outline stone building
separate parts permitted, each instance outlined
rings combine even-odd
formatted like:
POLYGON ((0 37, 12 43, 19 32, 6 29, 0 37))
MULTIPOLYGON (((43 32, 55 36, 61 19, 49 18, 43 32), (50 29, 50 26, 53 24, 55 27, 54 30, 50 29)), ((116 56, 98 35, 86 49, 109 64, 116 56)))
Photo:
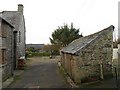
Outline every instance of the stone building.
POLYGON ((61 50, 61 63, 65 70, 74 82, 78 83, 78 84, 91 81, 94 80, 102 79, 106 78, 111 75, 112 75, 112 67, 111 67, 113 47, 113 34, 114 26, 111 25, 110 27, 106 28, 105 29, 91 35, 83 37, 80 38, 75 40, 66 47, 61 50))
POLYGON ((15 51, 14 58, 14 70, 17 66, 17 60, 21 58, 21 57, 25 57, 25 44, 26 40, 25 31, 26 33, 25 26, 25 21, 23 13, 23 8, 24 8, 22 4, 18 4, 18 11, 5 11, 1 12, 2 16, 2 18, 14 26, 14 53, 15 51))
MULTIPOLYGON (((3 82, 3 83, 8 79, 12 77, 14 69, 18 68, 17 67, 17 63, 18 59, 22 58, 20 57, 25 57, 25 39, 26 41, 25 34, 25 22, 23 12, 23 5, 19 4, 18 7, 18 11, 6 11, 0 12, 0 82, 3 82)), ((1 83, 0 84, 0 89, 1 87, 1 83)))
POLYGON ((0 16, 0 68, 2 73, 0 73, 2 77, 0 77, 2 80, 1 82, 5 81, 5 80, 13 75, 13 63, 14 53, 13 44, 14 40, 13 37, 14 39, 13 35, 14 37, 13 29, 14 29, 13 25, 12 25, 2 18, 0 16))

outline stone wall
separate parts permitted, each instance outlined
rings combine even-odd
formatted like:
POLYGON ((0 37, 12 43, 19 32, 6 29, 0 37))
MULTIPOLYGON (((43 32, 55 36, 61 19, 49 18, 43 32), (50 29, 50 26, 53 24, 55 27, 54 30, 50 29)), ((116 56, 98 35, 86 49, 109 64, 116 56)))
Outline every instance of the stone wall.
MULTIPOLYGON (((2 52, 0 51, 0 90, 2 89, 2 52)), ((1 50, 2 45, 2 41, 1 32, 1 26, 2 22, 1 24, 2 19, 0 19, 0 48, 1 50)), ((1 17, 1 13, 0 15, 1 17)))
POLYGON ((20 17, 19 22, 18 30, 17 37, 17 51, 18 59, 21 57, 25 57, 25 46, 26 40, 25 36, 26 38, 25 34, 26 30, 25 32, 25 24, 24 17, 22 13, 20 13, 20 15, 19 19, 20 17))
POLYGON ((25 44, 26 40, 25 33, 26 32, 25 29, 25 22, 23 13, 22 13, 18 11, 5 11, 2 13, 2 17, 13 25, 14 25, 14 31, 16 31, 16 69, 17 67, 17 60, 21 58, 19 57, 25 57, 25 44))
POLYGON ((1 37, 0 35, 2 44, 0 48, 1 58, 0 60, 1 62, 0 65, 1 63, 2 73, 2 81, 4 81, 8 78, 12 76, 13 70, 13 28, 7 23, 3 20, 2 19, 1 26, 1 37))
POLYGON ((87 47, 86 47, 82 49, 78 52, 78 55, 67 54, 67 53, 62 52, 62 53, 61 56, 62 54, 61 60, 62 64, 70 77, 72 78, 74 82, 79 83, 77 84, 81 83, 94 80, 107 78, 108 76, 112 75, 112 60, 113 44, 112 46, 113 40, 113 31, 111 30, 112 31, 108 31, 104 32, 98 37, 93 41, 90 43, 88 43, 87 47))
POLYGON ((110 31, 111 32, 107 33, 107 35, 102 34, 101 37, 95 40, 94 43, 92 43, 85 49, 79 54, 79 58, 77 60, 77 64, 79 68, 85 71, 84 74, 85 72, 84 76, 85 75, 84 77, 88 77, 89 78, 95 76, 97 76, 102 79, 102 78, 106 78, 108 75, 112 74, 112 54, 113 50, 112 46, 113 48, 112 43, 113 43, 112 39, 113 41, 112 34, 114 32, 110 31), (103 77, 101 77, 101 73, 103 74, 103 77), (102 71, 100 70, 103 69, 103 72, 100 72, 102 71), (101 64, 102 66, 103 67, 101 68, 101 64), (81 64, 82 62, 82 66, 81 64), (79 59, 80 58, 82 59, 79 59))

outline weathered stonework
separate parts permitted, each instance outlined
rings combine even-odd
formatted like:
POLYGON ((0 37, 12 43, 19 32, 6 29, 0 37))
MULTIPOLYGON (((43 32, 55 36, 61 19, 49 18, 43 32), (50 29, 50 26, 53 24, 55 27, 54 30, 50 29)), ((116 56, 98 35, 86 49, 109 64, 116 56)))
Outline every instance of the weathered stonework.
POLYGON ((26 38, 25 31, 26 33, 25 25, 25 21, 23 13, 23 7, 24 9, 23 5, 19 4, 18 7, 18 11, 5 11, 1 12, 2 16, 2 18, 6 20, 8 22, 14 26, 14 30, 15 34, 14 32, 15 37, 14 35, 15 40, 14 47, 16 51, 15 50, 16 54, 14 57, 14 63, 15 61, 14 65, 14 69, 17 68, 17 63, 18 59, 22 58, 20 57, 25 58, 25 48, 26 38))
POLYGON ((14 59, 13 54, 13 26, 11 25, 6 21, 0 17, 0 25, 1 23, 0 28, 0 65, 2 69, 2 81, 4 81, 8 78, 12 76, 13 72, 13 57, 14 59))
POLYGON ((112 75, 112 60, 113 44, 112 46, 113 40, 113 33, 114 27, 112 26, 109 27, 101 31, 91 35, 78 39, 74 41, 66 47, 61 50, 61 62, 65 69, 73 80, 77 83, 81 83, 94 80, 102 79, 106 78, 110 75, 112 75))
MULTIPOLYGON (((21 5, 18 5, 18 11, 6 11, 0 12, 0 72, 3 72, 1 73, 0 74, 1 77, 2 75, 2 80, 0 80, 2 82, 6 81, 8 78, 12 77, 13 73, 13 69, 14 71, 17 67, 17 60, 21 58, 25 57, 25 39, 26 41, 25 34, 25 24, 23 12, 23 5, 19 4, 21 5)), ((1 83, 0 86, 1 88, 1 83)))

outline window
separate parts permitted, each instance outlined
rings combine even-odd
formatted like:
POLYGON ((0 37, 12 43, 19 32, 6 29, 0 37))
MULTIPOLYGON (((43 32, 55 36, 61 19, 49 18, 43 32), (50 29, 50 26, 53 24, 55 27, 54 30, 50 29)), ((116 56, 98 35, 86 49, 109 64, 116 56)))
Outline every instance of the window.
POLYGON ((6 50, 4 49, 1 50, 2 58, 2 64, 5 64, 6 62, 6 50))
POLYGON ((1 31, 1 35, 2 37, 6 37, 7 31, 6 33, 6 29, 7 25, 6 27, 5 23, 3 23, 1 29, 2 27, 1 31))
POLYGON ((21 32, 19 30, 19 44, 21 41, 21 32))

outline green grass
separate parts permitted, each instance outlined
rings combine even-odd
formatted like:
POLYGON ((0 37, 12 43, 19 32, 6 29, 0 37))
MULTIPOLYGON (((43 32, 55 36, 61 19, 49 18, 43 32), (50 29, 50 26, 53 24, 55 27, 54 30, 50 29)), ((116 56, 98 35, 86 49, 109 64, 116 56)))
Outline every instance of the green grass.
POLYGON ((64 68, 62 67, 64 66, 57 66, 59 67, 59 71, 60 73, 63 77, 65 81, 66 85, 68 85, 69 84, 67 80, 67 74, 64 68))
POLYGON ((20 75, 16 75, 14 78, 15 82, 16 81, 21 79, 20 75))
POLYGON ((15 77, 14 75, 14 79, 13 82, 8 85, 8 87, 14 83, 15 83, 19 80, 21 79, 20 75, 16 75, 15 77))
POLYGON ((36 52, 30 52, 26 53, 27 55, 27 57, 40 56, 50 56, 50 53, 48 52, 42 52, 44 53, 36 52))

